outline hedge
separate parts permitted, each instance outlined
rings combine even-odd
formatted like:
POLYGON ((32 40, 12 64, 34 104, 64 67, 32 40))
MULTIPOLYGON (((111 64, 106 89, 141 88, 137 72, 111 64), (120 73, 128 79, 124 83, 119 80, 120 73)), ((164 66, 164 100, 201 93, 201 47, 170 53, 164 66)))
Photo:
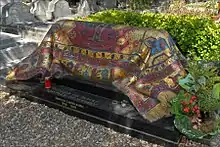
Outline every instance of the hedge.
POLYGON ((211 18, 203 17, 199 16, 181 15, 165 14, 153 13, 145 12, 147 13, 142 13, 126 11, 110 10, 99 12, 84 18, 79 19, 82 20, 97 22, 101 22, 113 24, 121 24, 134 26, 145 27, 150 27, 167 30, 176 42, 181 51, 185 56, 195 60, 215 60, 220 61, 220 25, 212 21, 211 18))

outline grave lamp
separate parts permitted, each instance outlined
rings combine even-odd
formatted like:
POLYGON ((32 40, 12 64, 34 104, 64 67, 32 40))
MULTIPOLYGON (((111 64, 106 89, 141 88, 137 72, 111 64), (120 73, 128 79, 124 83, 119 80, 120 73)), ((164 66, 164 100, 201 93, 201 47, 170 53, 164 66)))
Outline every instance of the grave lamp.
POLYGON ((45 87, 46 89, 50 89, 51 87, 51 82, 50 77, 45 77, 45 87))

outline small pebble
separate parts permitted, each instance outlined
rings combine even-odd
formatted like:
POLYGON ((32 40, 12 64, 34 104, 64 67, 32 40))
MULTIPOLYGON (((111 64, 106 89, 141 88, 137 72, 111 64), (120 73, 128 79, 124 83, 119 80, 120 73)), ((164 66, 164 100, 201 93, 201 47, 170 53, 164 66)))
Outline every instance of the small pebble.
MULTIPOLYGON (((32 146, 40 146, 44 147, 49 146, 62 147, 60 146, 69 147, 150 147, 154 144, 139 139, 130 137, 129 135, 116 132, 111 129, 98 124, 94 124, 85 120, 72 116, 66 114, 56 109, 50 108, 44 105, 38 104, 16 96, 10 96, 9 98, 5 98, 8 94, 4 92, 0 91, 0 137, 1 147, 23 146, 27 147, 32 146)), ((158 144, 157 147, 161 147, 158 144)))
MULTIPOLYGON (((33 146, 47 147, 45 146, 63 147, 106 147, 161 147, 161 145, 153 144, 141 139, 134 138, 126 134, 119 133, 112 130, 101 125, 91 123, 91 122, 72 116, 66 114, 56 109, 50 108, 44 105, 29 101, 23 98, 18 97, 14 96, 7 97, 8 93, 1 91, 0 92, 0 139, 1 147, 7 147, 22 146, 26 147, 33 146)), ((189 147, 205 147, 205 146, 195 142, 189 141, 191 142, 184 143, 184 147, 190 145, 189 147)))

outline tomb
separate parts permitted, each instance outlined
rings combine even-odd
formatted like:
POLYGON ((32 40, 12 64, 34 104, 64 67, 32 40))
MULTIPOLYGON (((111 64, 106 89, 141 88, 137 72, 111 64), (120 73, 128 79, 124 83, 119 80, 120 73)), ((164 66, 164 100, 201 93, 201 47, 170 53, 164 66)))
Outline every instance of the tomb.
POLYGON ((3 22, 2 20, 2 24, 7 25, 13 25, 22 24, 30 22, 37 22, 38 20, 29 12, 30 8, 29 6, 19 1, 13 1, 9 3, 8 3, 2 7, 2 15, 1 15, 3 22))
POLYGON ((102 9, 97 5, 97 0, 81 0, 77 9, 77 14, 81 16, 87 16, 91 14, 92 13, 94 13, 102 9))
POLYGON ((42 21, 47 21, 47 15, 46 15, 48 7, 50 1, 48 0, 33 0, 32 4, 31 2, 32 8, 31 6, 30 12, 35 16, 42 21))
POLYGON ((170 36, 166 31, 153 29, 124 26, 68 20, 61 20, 52 25, 52 26, 39 46, 33 53, 24 60, 16 65, 6 78, 7 86, 13 91, 28 99, 41 102, 60 109, 71 114, 93 121, 135 136, 153 141, 157 140, 157 143, 177 145, 182 135, 177 131, 173 125, 173 120, 168 109, 168 101, 173 96, 175 91, 178 91, 178 86, 175 82, 175 78, 183 76, 185 59, 177 49, 170 36), (168 75, 172 76, 170 79, 162 78, 168 75), (46 83, 42 83, 46 77, 46 83), (154 81, 161 81, 158 84, 154 81))
MULTIPOLYGON (((20 0, 14 1, 15 0, 12 1, 4 4, 2 8, 2 12, 1 19, 2 19, 1 26, 2 31, 7 33, 21 35, 21 38, 26 39, 27 39, 31 42, 41 42, 41 41, 50 27, 50 25, 54 22, 45 22, 39 19, 37 19, 44 16, 37 12, 42 11, 42 7, 45 3, 39 2, 39 7, 35 8, 31 7, 31 4, 25 4, 19 1, 20 0)), ((38 5, 35 1, 32 5, 38 5)), ((46 19, 46 13, 45 15, 44 19, 45 17, 46 19)))
MULTIPOLYGON (((173 116, 170 115, 170 102, 175 95, 181 88, 177 82, 178 79, 186 76, 185 66, 187 62, 176 46, 168 32, 150 28, 140 28, 136 27, 89 22, 75 21, 67 19, 61 20, 52 25, 52 26, 37 49, 25 59, 17 64, 6 76, 7 88, 13 93, 33 101, 45 104, 51 107, 57 108, 67 113, 93 122, 102 124, 119 131, 159 144, 169 146, 177 146, 182 136, 175 128, 173 124, 173 116)), ((209 143, 210 138, 206 138, 204 143, 209 143)))
POLYGON ((72 12, 71 14, 71 10, 67 1, 63 0, 52 0, 49 4, 49 6, 47 12, 48 13, 52 13, 54 18, 54 19, 58 19, 59 18, 71 16, 72 12))

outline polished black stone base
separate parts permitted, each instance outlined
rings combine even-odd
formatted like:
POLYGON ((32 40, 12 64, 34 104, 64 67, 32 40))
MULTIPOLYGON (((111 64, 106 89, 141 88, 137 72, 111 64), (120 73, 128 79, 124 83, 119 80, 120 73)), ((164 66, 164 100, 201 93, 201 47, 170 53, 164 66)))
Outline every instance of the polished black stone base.
POLYGON ((129 134, 129 135, 143 139, 151 142, 155 142, 158 144, 170 146, 174 146, 178 145, 181 135, 175 128, 173 125, 173 118, 168 118, 152 123, 148 122, 141 117, 130 103, 127 97, 122 94, 115 91, 108 90, 102 88, 98 88, 94 86, 73 81, 58 80, 52 82, 52 89, 45 89, 43 84, 41 84, 38 82, 19 82, 12 84, 12 83, 7 85, 11 92, 14 92, 32 101, 45 104, 50 107, 54 107, 59 109, 67 113, 81 118, 86 119, 92 122, 102 124, 106 126, 114 129, 117 131, 129 134))

